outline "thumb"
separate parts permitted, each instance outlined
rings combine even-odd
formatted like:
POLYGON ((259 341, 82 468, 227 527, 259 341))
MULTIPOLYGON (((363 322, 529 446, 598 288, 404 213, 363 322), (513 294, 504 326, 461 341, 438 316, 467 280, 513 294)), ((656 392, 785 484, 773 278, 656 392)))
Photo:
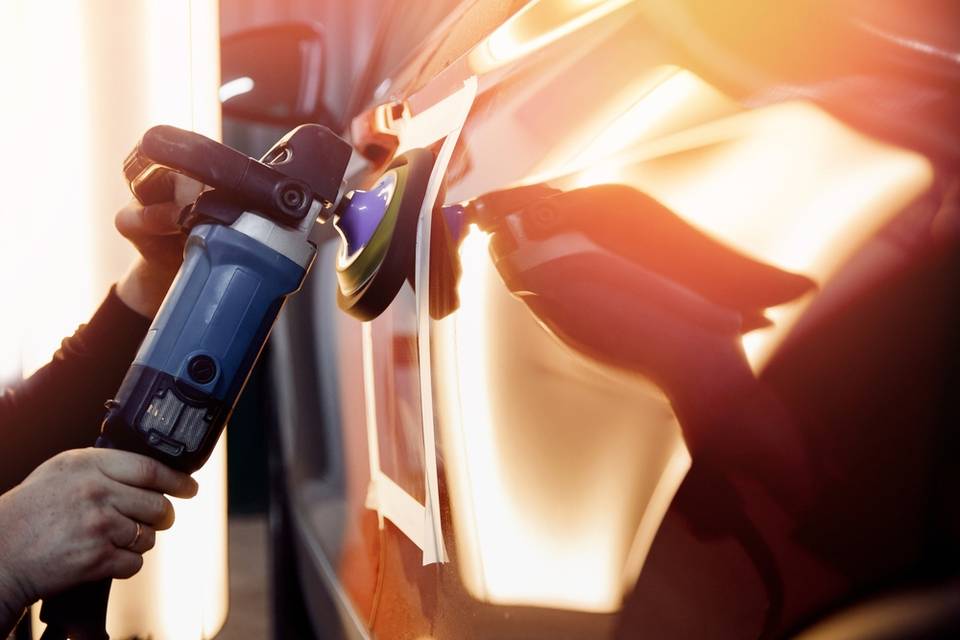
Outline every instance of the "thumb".
POLYGON ((179 209, 175 204, 168 202, 145 207, 135 200, 131 200, 128 204, 118 211, 115 218, 115 227, 122 236, 135 242, 146 236, 174 234, 180 230, 177 224, 179 209))
POLYGON ((142 209, 141 218, 141 229, 143 233, 157 235, 167 235, 179 233, 181 230, 178 224, 179 216, 180 218, 181 207, 172 202, 168 202, 146 206, 142 209))

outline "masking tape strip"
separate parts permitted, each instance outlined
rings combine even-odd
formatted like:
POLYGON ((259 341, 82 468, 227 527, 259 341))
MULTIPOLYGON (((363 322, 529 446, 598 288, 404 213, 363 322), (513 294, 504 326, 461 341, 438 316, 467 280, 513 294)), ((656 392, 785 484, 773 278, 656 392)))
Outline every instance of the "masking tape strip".
POLYGON ((477 93, 477 79, 472 77, 465 81, 461 89, 415 116, 398 123, 398 155, 412 148, 428 147, 443 139, 432 170, 421 208, 416 243, 416 297, 418 324, 418 343, 422 436, 424 451, 424 483, 426 504, 421 504, 380 470, 376 407, 376 391, 374 378, 372 328, 370 323, 363 323, 362 337, 366 419, 371 480, 365 506, 377 511, 381 528, 386 517, 423 551, 423 565, 448 561, 441 525, 430 356, 429 273, 430 224, 433 208, 454 150, 477 93))

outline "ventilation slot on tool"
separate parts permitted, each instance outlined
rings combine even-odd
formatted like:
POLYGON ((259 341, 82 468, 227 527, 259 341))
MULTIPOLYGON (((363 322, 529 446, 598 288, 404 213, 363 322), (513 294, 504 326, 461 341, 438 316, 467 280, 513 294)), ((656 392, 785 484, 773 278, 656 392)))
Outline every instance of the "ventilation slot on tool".
POLYGON ((184 449, 192 452, 198 448, 203 439, 209 424, 206 408, 192 406, 185 403, 167 388, 158 394, 151 402, 144 413, 140 423, 141 431, 147 435, 151 445, 172 455, 180 455, 184 449))

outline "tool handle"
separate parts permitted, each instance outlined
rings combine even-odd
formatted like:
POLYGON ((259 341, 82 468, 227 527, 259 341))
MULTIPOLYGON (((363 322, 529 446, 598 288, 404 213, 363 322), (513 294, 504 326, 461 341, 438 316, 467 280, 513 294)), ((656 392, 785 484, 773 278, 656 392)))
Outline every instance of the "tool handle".
POLYGON ((110 640, 106 630, 106 612, 112 580, 106 579, 95 582, 81 584, 57 595, 44 600, 41 608, 40 619, 48 625, 40 640, 110 640))
POLYGON ((225 186, 225 182, 234 185, 251 159, 200 134, 161 124, 148 130, 125 160, 123 170, 132 192, 141 203, 147 205, 171 200, 173 196, 172 172, 181 173, 213 187, 225 186))
POLYGON ((246 207, 268 213, 276 213, 287 218, 300 219, 306 214, 312 201, 312 191, 303 181, 286 175, 267 165, 233 149, 200 134, 167 125, 158 125, 148 130, 124 161, 124 175, 135 197, 145 206, 175 199, 173 173, 180 173, 242 201, 246 207))

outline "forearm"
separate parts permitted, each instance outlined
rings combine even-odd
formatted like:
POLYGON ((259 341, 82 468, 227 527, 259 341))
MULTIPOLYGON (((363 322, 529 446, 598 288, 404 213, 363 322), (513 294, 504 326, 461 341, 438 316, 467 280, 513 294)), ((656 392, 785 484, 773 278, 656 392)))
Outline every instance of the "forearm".
POLYGON ((15 454, 7 456, 0 468, 0 492, 5 492, 17 484, 40 463, 63 450, 93 445, 105 410, 102 404, 114 394, 150 322, 126 306, 112 291, 89 323, 65 340, 50 362, 21 384, 0 393, 0 434, 4 439, 4 449, 15 454))

